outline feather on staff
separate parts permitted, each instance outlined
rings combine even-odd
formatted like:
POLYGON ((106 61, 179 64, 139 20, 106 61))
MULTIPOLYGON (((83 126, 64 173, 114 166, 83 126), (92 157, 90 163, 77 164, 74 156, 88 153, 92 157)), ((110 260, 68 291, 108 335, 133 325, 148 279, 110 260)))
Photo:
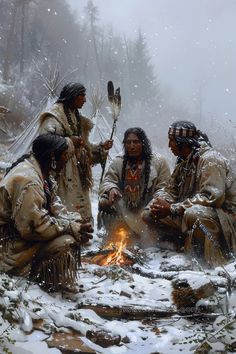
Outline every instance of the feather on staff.
MULTIPOLYGON (((111 107, 111 111, 113 120, 112 132, 111 130, 110 141, 111 139, 112 141, 115 130, 117 121, 120 113, 121 107, 121 99, 120 90, 119 86, 116 90, 114 90, 114 86, 112 81, 108 81, 107 87, 108 97, 109 102, 111 107)), ((102 172, 100 180, 100 184, 101 184, 104 176, 107 158, 106 158, 102 166, 102 172)))

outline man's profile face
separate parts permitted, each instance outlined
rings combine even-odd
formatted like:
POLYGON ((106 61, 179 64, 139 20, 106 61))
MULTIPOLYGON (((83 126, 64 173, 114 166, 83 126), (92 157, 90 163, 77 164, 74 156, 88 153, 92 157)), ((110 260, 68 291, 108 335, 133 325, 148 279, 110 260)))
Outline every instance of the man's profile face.
POLYGON ((129 157, 138 158, 136 159, 141 158, 143 148, 142 141, 140 141, 136 134, 130 133, 127 137, 125 143, 125 150, 129 157))
POLYGON ((82 107, 86 101, 86 94, 82 94, 77 96, 76 96, 73 102, 73 108, 78 109, 82 108, 82 107))
POLYGON ((175 156, 180 156, 180 149, 175 138, 173 138, 175 137, 170 135, 169 138, 169 143, 168 145, 172 152, 175 156))

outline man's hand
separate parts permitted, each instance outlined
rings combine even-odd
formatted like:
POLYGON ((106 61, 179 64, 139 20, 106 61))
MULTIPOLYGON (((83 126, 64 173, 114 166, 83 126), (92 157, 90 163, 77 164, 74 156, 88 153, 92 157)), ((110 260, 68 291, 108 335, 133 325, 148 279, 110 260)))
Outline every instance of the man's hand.
POLYGON ((80 227, 80 240, 81 244, 87 243, 87 242, 93 238, 92 234, 94 230, 91 224, 92 223, 84 222, 86 223, 82 223, 80 227))
POLYGON ((156 198, 150 206, 151 213, 155 221, 163 218, 171 214, 170 207, 170 203, 169 203, 165 200, 160 198, 156 198))
POLYGON ((72 141, 76 149, 77 148, 81 146, 84 146, 84 141, 82 137, 80 136, 70 136, 70 138, 72 141))
POLYGON ((101 144, 101 145, 104 150, 108 150, 112 148, 113 144, 113 140, 109 139, 110 140, 107 140, 101 144))
POLYGON ((110 206, 114 204, 115 201, 117 201, 122 198, 122 194, 120 192, 117 188, 112 188, 109 193, 109 204, 110 206))

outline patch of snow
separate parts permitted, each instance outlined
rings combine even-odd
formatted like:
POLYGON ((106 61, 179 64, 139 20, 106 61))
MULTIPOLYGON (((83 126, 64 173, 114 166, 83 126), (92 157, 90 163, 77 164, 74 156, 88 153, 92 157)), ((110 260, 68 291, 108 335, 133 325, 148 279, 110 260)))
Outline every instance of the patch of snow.
POLYGON ((61 351, 57 349, 53 348, 48 348, 47 344, 45 342, 41 341, 36 341, 34 342, 28 342, 20 343, 18 342, 13 345, 11 345, 10 344, 9 349, 12 353, 13 354, 47 354, 61 354, 61 351))

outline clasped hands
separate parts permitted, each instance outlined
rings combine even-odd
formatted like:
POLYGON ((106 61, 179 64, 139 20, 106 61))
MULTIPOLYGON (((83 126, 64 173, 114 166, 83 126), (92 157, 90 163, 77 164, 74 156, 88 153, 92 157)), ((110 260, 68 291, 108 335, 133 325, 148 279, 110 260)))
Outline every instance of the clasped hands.
POLYGON ((171 214, 170 207, 171 204, 165 200, 161 198, 156 198, 149 206, 151 214, 155 221, 163 218, 171 214))

